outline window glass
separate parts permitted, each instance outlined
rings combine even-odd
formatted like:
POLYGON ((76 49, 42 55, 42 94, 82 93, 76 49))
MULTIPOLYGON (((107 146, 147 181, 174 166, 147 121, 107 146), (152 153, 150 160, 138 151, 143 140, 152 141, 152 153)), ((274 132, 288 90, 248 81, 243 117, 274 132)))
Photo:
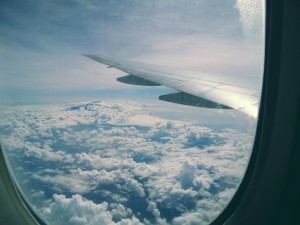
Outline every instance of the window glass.
MULTIPOLYGON (((129 85, 115 80, 128 74, 92 60, 80 54, 94 54, 156 65, 172 67, 179 80, 194 70, 200 80, 205 73, 205 87, 227 91, 233 87, 225 84, 235 80, 241 83, 233 86, 237 96, 246 91, 246 95, 258 100, 253 103, 254 110, 258 108, 263 70, 264 48, 264 21, 265 11, 264 2, 260 0, 164 0, 142 1, 137 0, 81 1, 15 0, 0 2, 0 19, 1 76, 0 85, 1 103, 0 124, 1 144, 7 156, 12 173, 20 189, 34 211, 48 224, 207 224, 225 208, 237 189, 244 175, 252 149, 257 120, 255 116, 247 114, 242 107, 235 109, 220 109, 189 106, 159 100, 159 96, 174 93, 174 88, 163 86, 147 86, 129 85), (210 74, 221 78, 219 83, 209 83, 210 74)), ((188 93, 193 88, 199 86, 196 77, 192 86, 183 90, 188 93)), ((218 94, 215 99, 228 99, 227 95, 218 94)))

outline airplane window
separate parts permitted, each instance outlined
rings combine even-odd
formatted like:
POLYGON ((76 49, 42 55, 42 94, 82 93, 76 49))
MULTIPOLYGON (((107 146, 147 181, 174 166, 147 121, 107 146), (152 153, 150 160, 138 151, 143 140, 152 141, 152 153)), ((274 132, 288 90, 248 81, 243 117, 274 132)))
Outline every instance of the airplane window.
POLYGON ((264 26, 265 8, 263 0, 211 0, 95 1, 46 1, 1 1, 0 13, 1 79, 1 103, 0 126, 1 144, 8 160, 8 166, 23 196, 38 216, 48 224, 209 224, 227 205, 237 189, 246 170, 255 134, 264 62, 264 26))

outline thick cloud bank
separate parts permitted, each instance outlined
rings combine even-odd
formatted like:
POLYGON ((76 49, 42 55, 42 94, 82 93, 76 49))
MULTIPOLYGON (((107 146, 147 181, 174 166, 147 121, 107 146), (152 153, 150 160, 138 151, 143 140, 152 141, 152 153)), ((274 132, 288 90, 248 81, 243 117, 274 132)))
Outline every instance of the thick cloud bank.
POLYGON ((153 114, 148 105, 126 102, 112 103, 92 102, 87 103, 64 105, 47 105, 10 107, 1 114, 1 130, 3 143, 19 183, 27 197, 40 216, 51 224, 193 224, 205 224, 214 218, 228 203, 242 178, 251 151, 252 137, 249 131, 243 132, 231 129, 214 130, 200 125, 196 122, 161 118, 153 114))

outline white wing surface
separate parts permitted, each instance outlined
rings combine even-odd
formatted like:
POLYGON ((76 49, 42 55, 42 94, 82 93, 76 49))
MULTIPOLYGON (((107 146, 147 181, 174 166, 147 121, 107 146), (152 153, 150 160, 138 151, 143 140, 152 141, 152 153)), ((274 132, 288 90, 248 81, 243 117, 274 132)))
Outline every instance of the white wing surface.
POLYGON ((215 74, 198 72, 181 69, 155 65, 131 61, 110 57, 95 55, 83 55, 85 56, 110 67, 118 69, 129 74, 130 75, 116 79, 121 82, 130 84, 152 86, 163 85, 174 89, 179 92, 160 96, 161 100, 182 104, 210 108, 236 109, 243 112, 255 118, 257 118, 259 97, 259 88, 261 85, 260 77, 248 76, 232 76, 220 74, 215 74))

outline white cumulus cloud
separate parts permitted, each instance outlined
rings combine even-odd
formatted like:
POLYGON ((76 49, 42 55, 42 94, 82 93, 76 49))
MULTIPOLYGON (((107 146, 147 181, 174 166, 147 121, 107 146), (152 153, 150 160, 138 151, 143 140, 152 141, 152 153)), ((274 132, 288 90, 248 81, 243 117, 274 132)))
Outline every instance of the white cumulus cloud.
POLYGON ((3 122, 0 126, 4 147, 14 167, 14 171, 31 203, 38 212, 48 223, 65 224, 179 224, 207 223, 219 213, 229 202, 241 180, 251 152, 253 131, 238 130, 230 128, 217 130, 203 126, 195 121, 179 119, 168 119, 155 115, 149 105, 117 101, 119 102, 90 102, 61 105, 21 106, 8 108, 0 115, 3 122))

